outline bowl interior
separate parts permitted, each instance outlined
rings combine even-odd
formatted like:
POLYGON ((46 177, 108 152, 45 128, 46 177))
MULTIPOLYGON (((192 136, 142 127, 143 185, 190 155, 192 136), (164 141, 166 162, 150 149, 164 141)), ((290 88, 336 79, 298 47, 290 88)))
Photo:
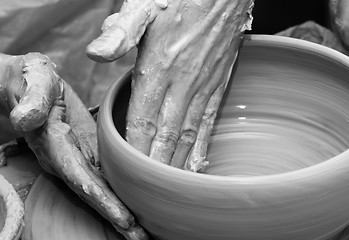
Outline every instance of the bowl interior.
MULTIPOLYGON (((204 170, 206 174, 243 177, 275 174, 298 170, 323 162, 347 150, 349 145, 349 84, 347 80, 348 70, 344 65, 323 54, 306 51, 298 47, 276 47, 271 43, 246 41, 242 47, 229 84, 219 110, 210 141, 207 158, 211 164, 204 170)), ((120 134, 124 137, 125 129, 125 120, 130 92, 130 74, 118 94, 113 109, 113 116, 115 125, 120 134)))

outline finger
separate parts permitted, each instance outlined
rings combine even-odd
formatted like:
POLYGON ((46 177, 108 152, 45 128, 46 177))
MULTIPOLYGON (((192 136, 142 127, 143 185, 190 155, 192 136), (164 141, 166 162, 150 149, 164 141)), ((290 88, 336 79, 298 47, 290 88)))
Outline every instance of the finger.
POLYGON ((187 113, 185 117, 179 139, 170 163, 170 165, 178 168, 182 169, 190 151, 193 145, 196 140, 199 127, 204 111, 211 93, 207 94, 208 95, 203 94, 199 94, 195 95, 188 108, 187 113))
POLYGON ((50 110, 56 98, 60 96, 62 89, 59 76, 54 71, 55 67, 53 63, 45 56, 38 53, 31 53, 23 56, 23 76, 19 79, 17 79, 20 83, 16 85, 18 89, 12 89, 12 98, 15 98, 15 95, 21 95, 17 105, 12 110, 10 114, 10 119, 13 126, 17 131, 30 131, 42 125, 46 120, 50 110), (25 86, 25 92, 22 94, 16 94, 19 92, 23 92, 22 87, 18 86, 25 86))
POLYGON ((110 221, 113 226, 128 239, 136 239, 134 240, 148 239, 147 235, 144 230, 135 222, 134 218, 123 203, 117 198, 101 175, 80 152, 78 141, 79 140, 72 131, 69 125, 64 122, 66 118, 65 113, 66 106, 60 99, 52 109, 45 125, 41 128, 26 134, 26 139, 29 145, 36 155, 40 163, 45 170, 59 177, 77 194, 87 203, 110 221))
MULTIPOLYGON (((217 56, 221 56, 221 60, 216 62, 216 63, 212 70, 212 75, 209 81, 210 83, 214 83, 221 82, 221 84, 217 84, 218 88, 214 90, 214 91, 208 102, 203 115, 199 128, 196 141, 191 149, 184 166, 184 169, 196 172, 200 170, 205 168, 208 163, 206 160, 206 156, 208 147, 208 143, 217 114, 218 110, 224 94, 226 88, 229 82, 237 56, 239 48, 240 42, 241 37, 234 39, 229 45, 228 49, 223 48, 219 50, 223 51, 217 56)), ((253 3, 250 7, 250 11, 253 5, 253 3)))
POLYGON ((208 143, 216 117, 220 104, 226 88, 226 84, 224 83, 218 87, 210 98, 207 105, 205 110, 200 124, 196 141, 193 146, 186 161, 185 165, 185 169, 191 171, 196 172, 205 168, 208 163, 206 160, 206 155, 208 147, 208 143))
POLYGON ((167 7, 167 0, 129 0, 124 2, 119 13, 116 13, 108 17, 103 24, 102 29, 102 34, 87 46, 87 55, 93 60, 100 62, 109 62, 113 61, 127 53, 127 52, 138 44, 147 27, 155 18, 159 10, 167 7))
POLYGON ((216 83, 218 86, 212 93, 205 108, 199 127, 197 136, 196 140, 187 157, 185 162, 184 169, 195 172, 203 170, 208 163, 206 160, 206 156, 207 152, 209 139, 212 131, 219 107, 221 103, 225 90, 229 82, 235 61, 236 55, 229 54, 225 54, 223 57, 221 62, 217 62, 210 80, 210 83, 216 83))
POLYGON ((150 147, 156 132, 156 124, 159 111, 169 84, 161 76, 161 74, 157 67, 153 68, 144 73, 135 69, 132 81, 132 88, 129 106, 127 115, 126 138, 127 142, 142 153, 149 155, 150 147))
POLYGON ((66 113, 66 123, 71 127, 73 132, 79 140, 80 144, 80 150, 83 154, 84 158, 90 160, 91 164, 96 167, 100 167, 100 162, 98 156, 97 129, 97 125, 93 117, 89 111, 81 100, 76 93, 69 84, 63 81, 64 83, 64 101, 67 106, 66 113))
POLYGON ((193 145, 196 140, 199 127, 201 121, 209 100, 213 93, 222 82, 226 82, 227 77, 221 77, 228 73, 230 75, 231 69, 226 67, 227 62, 230 58, 225 54, 220 61, 217 61, 212 67, 211 71, 205 70, 200 71, 198 79, 196 80, 196 84, 200 83, 199 84, 200 88, 195 94, 191 101, 187 111, 183 122, 179 140, 178 140, 176 148, 172 157, 170 165, 179 168, 183 168, 184 164, 193 145), (229 69, 228 72, 224 69, 229 69))
POLYGON ((191 89, 183 84, 179 84, 178 85, 179 81, 174 81, 177 85, 171 85, 168 90, 165 97, 160 110, 157 122, 157 132, 154 138, 151 146, 150 157, 163 163, 169 164, 175 149, 177 143, 183 120, 189 104, 192 95, 194 94, 190 92, 191 89))
POLYGON ((212 95, 212 93, 216 88, 218 83, 214 81, 208 81, 213 77, 209 74, 213 71, 204 71, 204 70, 199 73, 198 81, 197 79, 196 84, 202 85, 192 99, 187 110, 182 126, 179 139, 176 146, 174 153, 171 160, 170 165, 182 169, 186 159, 196 139, 199 126, 205 109, 210 96, 212 95))

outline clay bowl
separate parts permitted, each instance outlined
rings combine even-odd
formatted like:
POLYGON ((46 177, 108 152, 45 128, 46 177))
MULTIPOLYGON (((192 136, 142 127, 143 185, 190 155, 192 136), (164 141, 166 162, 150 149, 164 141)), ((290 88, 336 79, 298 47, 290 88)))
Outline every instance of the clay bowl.
POLYGON ((0 240, 16 240, 20 238, 24 224, 23 220, 24 214, 24 206, 19 196, 10 183, 0 174, 0 240))
POLYGON ((110 89, 100 110, 98 133, 100 157, 107 178, 115 192, 133 212, 141 223, 157 240, 198 240, 208 239, 223 240, 272 239, 294 240, 335 239, 349 223, 349 101, 349 58, 328 48, 300 40, 274 36, 253 35, 245 37, 235 70, 221 106, 209 146, 208 157, 210 165, 206 170, 206 174, 192 173, 161 164, 133 149, 122 137, 125 130, 125 117, 130 90, 130 73, 115 83, 110 89))

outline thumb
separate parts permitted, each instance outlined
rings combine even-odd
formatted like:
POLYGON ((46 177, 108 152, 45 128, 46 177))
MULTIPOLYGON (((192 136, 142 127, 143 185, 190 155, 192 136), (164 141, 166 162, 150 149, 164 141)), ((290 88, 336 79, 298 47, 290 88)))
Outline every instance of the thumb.
POLYGON ((116 13, 106 18, 102 26, 102 34, 88 45, 86 51, 89 58, 98 62, 110 62, 115 60, 126 54, 127 52, 138 44, 147 27, 156 17, 158 12, 162 9, 167 8, 167 0, 125 0, 119 13, 116 13))
POLYGON ((9 92, 10 98, 15 98, 11 95, 17 95, 19 91, 19 99, 18 103, 15 103, 9 117, 15 130, 20 131, 30 131, 39 127, 45 122, 53 104, 57 97, 61 95, 63 91, 63 88, 60 77, 56 74, 54 65, 47 56, 37 53, 30 53, 23 56, 23 77, 19 78, 20 83, 15 84, 15 87, 9 92), (20 85, 24 87, 24 93, 16 87, 20 85))

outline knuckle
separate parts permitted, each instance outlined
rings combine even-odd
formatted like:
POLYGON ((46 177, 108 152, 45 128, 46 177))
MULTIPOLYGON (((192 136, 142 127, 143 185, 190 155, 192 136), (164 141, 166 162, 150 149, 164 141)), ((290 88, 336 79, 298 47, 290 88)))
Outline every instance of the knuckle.
POLYGON ((47 56, 43 54, 36 52, 32 52, 23 56, 23 60, 25 61, 26 65, 27 65, 42 64, 44 65, 50 62, 50 58, 47 56))
POLYGON ((131 127, 131 131, 133 129, 134 131, 143 133, 144 135, 151 136, 151 137, 155 136, 156 130, 156 128, 155 123, 148 118, 142 117, 138 118, 137 118, 130 122, 128 123, 132 123, 128 126, 129 130, 131 127))
POLYGON ((175 146, 178 140, 179 136, 179 134, 173 130, 167 130, 165 131, 160 133, 155 137, 155 141, 156 141, 163 144, 167 146, 175 146))
POLYGON ((197 131, 192 129, 187 129, 182 132, 181 138, 180 140, 182 144, 191 146, 192 145, 195 143, 197 136, 197 131))

